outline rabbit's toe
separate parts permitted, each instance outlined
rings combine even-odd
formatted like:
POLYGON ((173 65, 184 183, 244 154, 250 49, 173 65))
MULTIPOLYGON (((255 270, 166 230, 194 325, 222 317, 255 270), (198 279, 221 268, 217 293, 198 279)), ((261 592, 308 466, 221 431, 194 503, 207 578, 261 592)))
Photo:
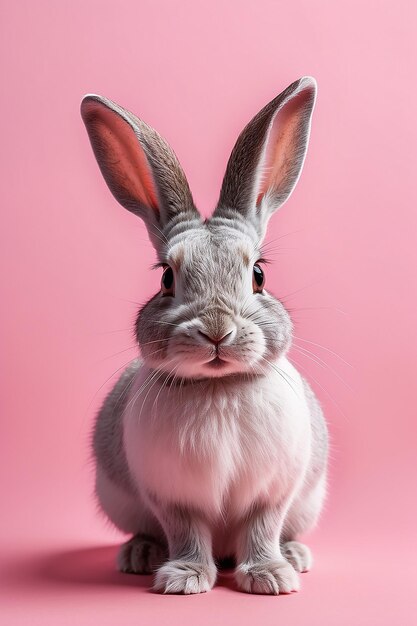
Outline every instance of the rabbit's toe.
POLYGON ((281 593, 290 593, 299 589, 299 582, 298 577, 294 569, 290 563, 283 559, 273 561, 267 561, 254 564, 241 563, 236 570, 236 580, 240 589, 249 593, 277 595, 281 593))
POLYGON ((162 562, 166 559, 166 555, 164 547, 151 536, 142 534, 137 534, 130 540, 121 546, 117 558, 117 566, 120 572, 139 574, 150 574, 154 572, 162 562))
POLYGON ((206 564, 189 561, 173 560, 166 563, 157 571, 154 588, 165 593, 184 594, 195 594, 210 591, 214 584, 216 579, 216 568, 214 564, 206 564))
POLYGON ((312 555, 310 549, 304 544, 297 541, 289 541, 283 545, 283 555, 292 565, 297 572, 306 572, 310 570, 312 566, 312 555))

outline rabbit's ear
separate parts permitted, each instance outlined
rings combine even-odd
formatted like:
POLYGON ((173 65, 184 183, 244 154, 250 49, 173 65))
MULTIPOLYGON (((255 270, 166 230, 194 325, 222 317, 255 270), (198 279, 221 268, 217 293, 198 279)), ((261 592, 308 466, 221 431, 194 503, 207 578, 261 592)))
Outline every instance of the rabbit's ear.
POLYGON ((102 173, 113 195, 125 208, 138 215, 145 221, 152 242, 157 249, 161 248, 164 227, 176 217, 181 215, 181 219, 199 219, 185 175, 172 149, 157 132, 131 113, 108 99, 97 95, 88 95, 83 98, 81 105, 81 114, 87 129, 94 153, 102 173))
POLYGON ((288 199, 299 178, 305 158, 309 137, 311 116, 314 106, 317 88, 315 79, 311 77, 303 77, 291 85, 261 110, 244 129, 240 135, 230 156, 223 182, 218 204, 214 216, 230 214, 230 209, 234 209, 246 218, 254 222, 260 237, 264 236, 267 223, 271 214, 288 199))

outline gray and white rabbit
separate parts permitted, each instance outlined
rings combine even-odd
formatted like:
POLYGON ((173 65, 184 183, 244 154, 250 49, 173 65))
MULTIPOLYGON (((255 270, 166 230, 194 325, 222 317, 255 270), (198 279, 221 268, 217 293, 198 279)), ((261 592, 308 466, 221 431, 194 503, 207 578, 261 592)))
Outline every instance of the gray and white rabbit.
POLYGON ((246 592, 269 594, 289 593, 299 588, 298 572, 308 571, 312 561, 310 550, 297 538, 316 523, 326 492, 327 428, 319 405, 309 386, 286 357, 291 344, 292 324, 286 308, 266 289, 261 247, 269 218, 289 197, 299 177, 305 157, 316 92, 316 80, 307 76, 292 84, 261 110, 241 133, 229 159, 217 206, 211 219, 203 220, 195 207, 188 183, 174 152, 154 129, 115 103, 98 95, 86 95, 80 108, 100 169, 113 195, 123 206, 143 219, 163 270, 160 291, 139 311, 135 331, 143 359, 132 362, 107 397, 97 417, 92 441, 96 466, 96 494, 102 510, 116 526, 133 537, 119 549, 118 568, 128 573, 156 573, 154 588, 169 593, 198 593, 210 590, 215 583, 218 563, 230 556, 236 561, 236 585, 246 592))

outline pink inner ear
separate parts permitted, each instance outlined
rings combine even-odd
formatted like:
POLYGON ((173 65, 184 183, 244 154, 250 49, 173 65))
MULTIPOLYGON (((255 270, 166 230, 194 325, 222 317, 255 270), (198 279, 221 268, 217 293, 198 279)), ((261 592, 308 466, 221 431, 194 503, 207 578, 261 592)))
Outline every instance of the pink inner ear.
POLYGON ((150 208, 159 216, 156 187, 147 158, 135 133, 130 125, 116 113, 98 103, 89 103, 85 115, 90 117, 94 135, 93 139, 101 155, 101 161, 106 168, 107 180, 111 185, 112 191, 117 197, 123 196, 126 200, 131 201, 150 208))
POLYGON ((290 193, 293 181, 292 175, 299 159, 297 152, 300 147, 300 141, 299 134, 304 113, 304 106, 312 97, 311 88, 306 88, 294 97, 278 111, 275 117, 269 134, 268 141, 262 165, 261 178, 258 193, 258 204, 268 190, 283 194, 290 193))

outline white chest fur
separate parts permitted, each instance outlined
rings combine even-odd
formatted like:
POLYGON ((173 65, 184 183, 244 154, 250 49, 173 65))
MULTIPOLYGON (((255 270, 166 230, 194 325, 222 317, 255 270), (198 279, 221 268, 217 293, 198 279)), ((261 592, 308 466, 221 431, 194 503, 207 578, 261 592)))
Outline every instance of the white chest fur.
POLYGON ((302 381, 297 370, 283 357, 277 364, 280 371, 272 370, 268 376, 252 380, 217 379, 163 387, 164 375, 158 380, 152 379, 146 384, 150 372, 145 367, 139 370, 131 391, 124 417, 124 442, 130 471, 139 489, 151 492, 160 500, 191 505, 210 515, 240 515, 256 501, 279 501, 296 482, 302 480, 310 455, 310 417, 304 394, 302 381))

